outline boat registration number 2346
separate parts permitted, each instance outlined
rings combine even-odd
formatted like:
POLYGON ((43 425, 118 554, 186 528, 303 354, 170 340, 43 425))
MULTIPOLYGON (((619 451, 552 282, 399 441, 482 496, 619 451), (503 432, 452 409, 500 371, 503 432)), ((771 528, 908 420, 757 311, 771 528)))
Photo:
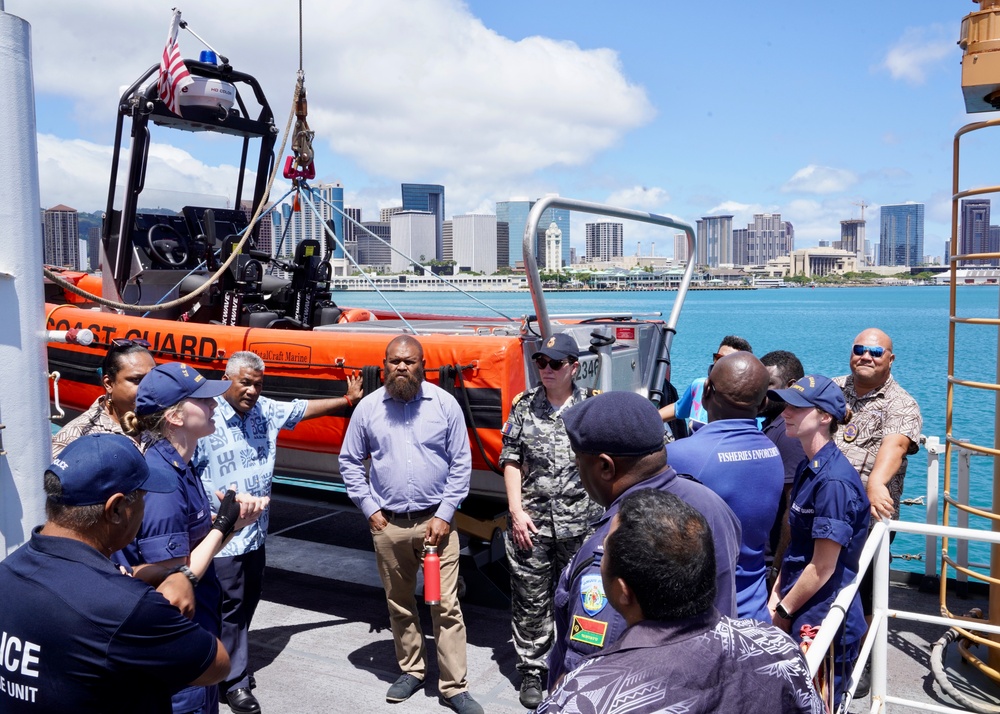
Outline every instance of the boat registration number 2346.
POLYGON ((599 359, 597 355, 590 354, 580 358, 579 362, 580 366, 578 371, 575 377, 575 381, 583 386, 594 386, 599 370, 599 359))

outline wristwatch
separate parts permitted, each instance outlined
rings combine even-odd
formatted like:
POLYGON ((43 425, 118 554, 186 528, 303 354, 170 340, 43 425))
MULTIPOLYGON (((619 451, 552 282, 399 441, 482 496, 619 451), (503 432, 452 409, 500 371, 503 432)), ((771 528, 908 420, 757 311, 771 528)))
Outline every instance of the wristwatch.
POLYGON ((191 583, 195 588, 199 583, 199 578, 185 563, 170 570, 166 575, 169 576, 178 573, 182 573, 191 583))
POLYGON ((783 619, 792 620, 792 614, 788 612, 780 601, 778 602, 775 608, 775 613, 783 619))

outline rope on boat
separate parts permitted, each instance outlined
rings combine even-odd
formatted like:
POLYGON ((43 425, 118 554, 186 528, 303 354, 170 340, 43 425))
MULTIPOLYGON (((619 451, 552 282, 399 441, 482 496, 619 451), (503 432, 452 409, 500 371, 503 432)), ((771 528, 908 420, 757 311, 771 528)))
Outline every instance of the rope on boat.
MULTIPOLYGON (((946 693, 962 706, 972 711, 987 714, 996 714, 1000 711, 1000 707, 985 703, 974 701, 951 684, 943 665, 944 654, 949 644, 956 641, 960 642, 964 639, 961 633, 955 628, 950 628, 942 637, 932 644, 930 657, 931 669, 938 684, 942 689, 946 693)), ((981 616, 981 612, 977 609, 967 614, 967 616, 981 616)))
MULTIPOLYGON (((149 305, 133 305, 94 295, 63 279, 56 273, 43 265, 43 274, 50 280, 64 289, 95 303, 120 311, 132 310, 139 311, 159 311, 173 308, 189 303, 206 291, 219 279, 236 259, 264 212, 264 207, 274 182, 281 168, 280 162, 276 161, 260 204, 256 206, 255 211, 241 240, 234 248, 230 256, 208 280, 189 294, 165 303, 149 305)), ((287 143, 300 93, 301 83, 297 81, 292 103, 278 155, 282 155, 287 143)))

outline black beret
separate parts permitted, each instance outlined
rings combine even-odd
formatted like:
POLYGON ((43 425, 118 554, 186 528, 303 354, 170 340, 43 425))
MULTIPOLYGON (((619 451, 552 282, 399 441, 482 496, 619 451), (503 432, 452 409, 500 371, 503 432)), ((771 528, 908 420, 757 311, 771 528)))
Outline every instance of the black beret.
POLYGON ((596 395, 566 410, 562 417, 573 449, 581 453, 598 454, 603 453, 614 456, 638 456, 647 454, 663 448, 665 439, 663 422, 656 407, 646 398, 634 392, 615 391, 596 395))

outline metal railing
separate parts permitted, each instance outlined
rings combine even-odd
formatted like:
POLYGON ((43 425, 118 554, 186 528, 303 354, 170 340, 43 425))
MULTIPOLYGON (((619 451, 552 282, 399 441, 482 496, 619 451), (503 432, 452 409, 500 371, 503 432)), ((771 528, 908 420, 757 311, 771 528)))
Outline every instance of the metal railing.
MULTIPOLYGON (((929 524, 923 524, 885 519, 873 527, 860 558, 858 575, 839 592, 806 655, 811 676, 816 677, 843 623, 848 609, 868 568, 874 563, 873 580, 874 587, 873 616, 868 636, 862 648, 850 680, 841 710, 846 710, 853 698, 859 675, 865 663, 871 656, 871 714, 879 714, 886 711, 886 704, 897 704, 924 711, 942 712, 949 714, 968 714, 968 710, 928 703, 889 694, 887 690, 888 656, 888 621, 910 621, 941 625, 946 628, 957 627, 970 628, 970 621, 964 618, 942 617, 891 608, 889 604, 889 536, 893 531, 925 536, 935 543, 937 538, 952 538, 961 541, 977 540, 1000 546, 1000 532, 996 532, 929 524)), ((981 633, 1000 635, 1000 626, 977 621, 973 629, 981 633)))

